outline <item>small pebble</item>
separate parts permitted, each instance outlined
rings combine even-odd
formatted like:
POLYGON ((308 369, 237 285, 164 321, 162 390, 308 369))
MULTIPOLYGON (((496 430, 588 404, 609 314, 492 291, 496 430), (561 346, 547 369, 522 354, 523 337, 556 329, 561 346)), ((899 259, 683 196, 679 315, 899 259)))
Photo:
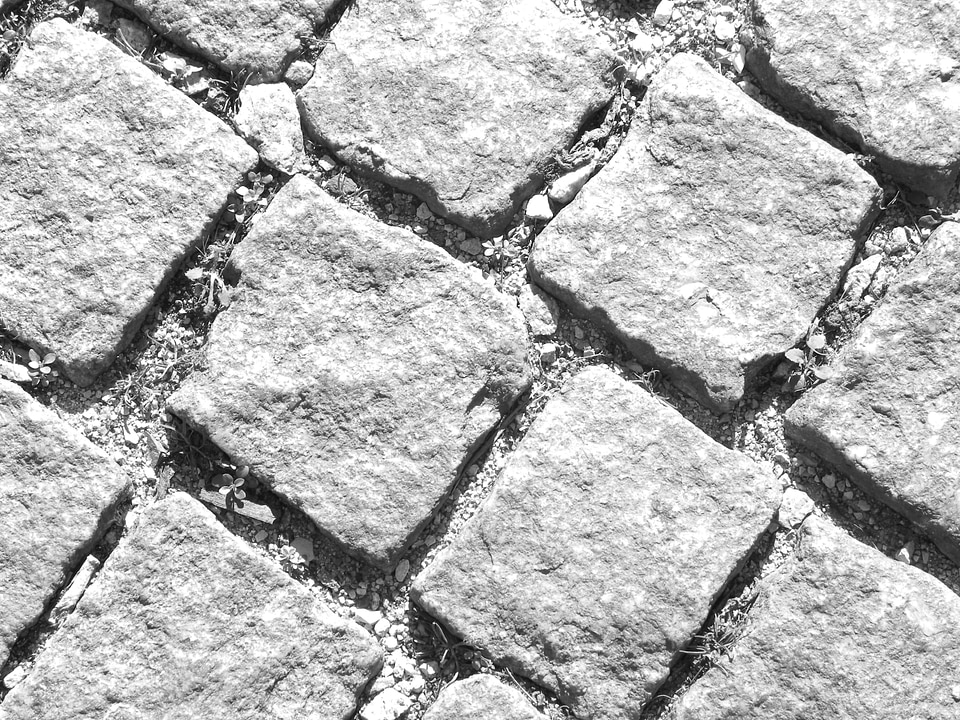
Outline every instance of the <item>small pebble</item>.
POLYGON ((410 562, 406 559, 402 559, 395 568, 394 575, 395 580, 399 583, 403 582, 410 570, 410 562))

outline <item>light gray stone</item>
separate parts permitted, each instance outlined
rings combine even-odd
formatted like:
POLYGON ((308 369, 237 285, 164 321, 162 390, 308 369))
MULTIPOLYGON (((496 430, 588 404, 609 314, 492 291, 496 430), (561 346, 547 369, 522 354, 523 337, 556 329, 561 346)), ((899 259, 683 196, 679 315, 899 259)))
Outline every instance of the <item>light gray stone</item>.
POLYGON ((360 712, 360 720, 398 720, 412 705, 414 701, 393 687, 389 687, 376 694, 366 706, 360 712))
POLYGON ((573 200, 593 174, 596 166, 592 163, 589 164, 565 174, 553 182, 549 190, 549 198, 555 202, 562 205, 568 204, 573 200))
POLYGON ((559 307, 556 301, 535 285, 526 284, 522 287, 518 300, 519 306, 533 334, 543 336, 554 334, 557 330, 559 318, 559 307))
POLYGON ((753 0, 754 42, 747 55, 747 64, 765 89, 787 107, 819 122, 863 152, 875 156, 879 165, 897 180, 934 196, 944 197, 956 183, 960 162, 960 76, 941 74, 943 61, 960 62, 960 36, 957 32, 960 0, 919 3, 912 0, 850 0, 840 3, 812 3, 801 0, 753 0))
POLYGON ((682 53, 671 60, 653 82, 618 153, 582 190, 574 203, 561 210, 536 241, 529 266, 534 281, 574 310, 613 331, 641 363, 662 369, 681 387, 714 410, 730 409, 759 370, 803 337, 812 319, 837 285, 860 237, 875 215, 879 188, 850 158, 763 108, 699 59, 682 53))
POLYGON ((0 709, 1 720, 89 720, 105 718, 244 720, 284 719, 341 720, 354 714, 359 693, 382 665, 382 655, 374 640, 358 626, 340 619, 317 601, 309 591, 224 528, 208 510, 184 493, 177 493, 146 509, 136 529, 109 558, 96 582, 87 590, 70 621, 48 642, 29 677, 10 692, 0 709))
POLYGON ((544 716, 535 709, 519 691, 506 685, 490 675, 475 675, 467 679, 458 681, 448 685, 440 692, 434 703, 423 716, 423 720, 544 720, 544 716))
POLYGON ((424 199, 433 211, 486 238, 500 233, 522 204, 544 180, 540 168, 550 158, 573 142, 582 123, 611 99, 613 56, 591 31, 547 0, 371 0, 358 12, 346 14, 333 30, 310 81, 298 94, 308 132, 351 166, 424 199))
POLYGON ((138 21, 124 18, 116 21, 117 35, 117 39, 134 53, 140 55, 144 54, 149 48, 153 40, 153 34, 148 28, 138 21))
POLYGON ((862 323, 854 340, 846 346, 833 366, 837 376, 803 395, 786 414, 785 427, 787 433, 848 473, 864 489, 919 524, 955 562, 960 562, 960 371, 956 360, 960 352, 960 223, 946 223, 936 230, 918 255, 889 290, 881 306, 862 323))
POLYGON ((805 492, 796 488, 790 487, 784 491, 782 501, 778 513, 778 519, 781 526, 788 529, 798 527, 815 510, 815 504, 812 498, 805 492))
POLYGON ((933 577, 897 562, 854 540, 821 518, 809 518, 800 532, 799 561, 762 580, 758 599, 750 612, 743 633, 733 652, 719 659, 720 665, 698 680, 676 705, 678 720, 832 720, 842 718, 952 720, 958 717, 960 706, 951 692, 960 662, 960 598, 933 577))
POLYGON ((412 598, 456 635, 481 649, 497 663, 546 686, 582 720, 636 719, 693 635, 699 630, 717 596, 746 559, 779 505, 779 488, 773 477, 742 455, 722 447, 648 393, 600 367, 578 373, 543 409, 506 465, 490 496, 451 544, 413 581, 412 598))
POLYGON ((531 382, 523 320, 516 304, 436 247, 403 230, 388 227, 340 205, 303 176, 296 176, 284 187, 233 254, 228 271, 240 278, 231 306, 217 317, 206 346, 207 371, 192 375, 170 399, 170 409, 202 429, 240 465, 249 465, 258 477, 299 508, 350 551, 382 567, 391 567, 451 487, 464 460, 531 382))
POLYGON ((266 3, 255 0, 117 0, 118 5, 134 13, 168 40, 233 73, 245 75, 250 72, 250 79, 256 82, 275 82, 281 80, 285 71, 301 50, 301 39, 313 37, 315 27, 321 23, 338 0, 272 0, 266 3))
POLYGON ((0 304, 3 326, 42 353, 54 351, 71 381, 84 385, 91 383, 130 341, 150 307, 187 254, 213 226, 231 190, 256 163, 256 154, 219 120, 168 85, 154 73, 102 37, 56 20, 37 25, 0 90, 0 206, 4 209, 0 221, 0 304))
POLYGON ((291 89, 284 83, 247 85, 240 93, 240 107, 234 118, 238 132, 256 148, 264 162, 270 166, 287 174, 294 174, 305 158, 302 130, 295 97, 291 89))
POLYGON ((112 519, 114 507, 128 487, 128 481, 117 466, 79 433, 11 383, 0 379, 0 550, 0 668, 5 663, 10 649, 21 634, 35 623, 68 576, 89 552, 112 519))
POLYGON ((527 219, 537 222, 547 222, 555 215, 550 205, 549 199, 547 195, 540 194, 534 196, 529 200, 525 210, 525 215, 527 219))

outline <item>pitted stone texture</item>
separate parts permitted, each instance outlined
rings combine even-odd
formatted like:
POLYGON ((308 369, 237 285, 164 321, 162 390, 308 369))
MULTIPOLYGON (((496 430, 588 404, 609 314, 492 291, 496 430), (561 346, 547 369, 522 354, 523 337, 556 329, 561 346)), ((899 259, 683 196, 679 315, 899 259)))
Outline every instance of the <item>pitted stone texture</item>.
POLYGON ((613 97, 612 55, 589 30, 561 12, 548 0, 369 0, 357 13, 347 13, 334 29, 311 80, 298 94, 308 131, 351 166, 424 199, 432 210, 487 238, 503 230, 521 204, 543 182, 542 166, 557 152, 571 145, 582 123, 613 97))
POLYGON ((301 509, 349 551, 383 567, 391 566, 451 487, 465 458, 530 384, 523 319, 515 304, 438 248, 405 231, 387 227, 340 205, 311 182, 298 175, 283 188, 231 258, 230 271, 241 275, 233 304, 215 320, 207 347, 208 371, 191 376, 169 402, 172 410, 208 433, 214 442, 301 509))
POLYGON ((38 619, 67 576, 92 548, 112 518, 113 509, 128 484, 120 469, 86 439, 13 384, 0 379, 0 549, 0 668, 18 636, 38 619))
POLYGON ((837 377, 803 395, 786 415, 786 432, 847 472, 858 484, 920 525, 955 562, 960 562, 960 370, 956 361, 960 353, 960 224, 946 223, 935 231, 924 248, 889 291, 881 306, 861 324, 857 336, 837 358, 837 377))
POLYGON ((314 37, 314 31, 337 0, 272 0, 266 3, 255 0, 116 0, 117 4, 136 14, 163 36, 174 43, 239 76, 250 72, 253 81, 274 82, 281 80, 288 66, 298 55, 301 49, 301 39, 314 37))
POLYGON ((799 562, 765 579, 734 652, 720 659, 720 666, 699 679, 678 702, 677 720, 833 720, 837 718, 956 720, 960 706, 954 695, 960 658, 960 599, 940 582, 919 570, 893 560, 856 541, 822 519, 811 516, 800 531, 799 562))
POLYGON ((444 688, 424 716, 422 720, 544 720, 544 716, 535 709, 518 690, 509 687, 490 675, 475 675, 469 678, 452 683, 444 688))
POLYGON ((746 385, 771 358, 795 345, 838 282, 853 253, 856 239, 874 217, 880 188, 851 159, 763 108, 694 56, 677 55, 654 80, 618 153, 584 188, 574 203, 562 210, 539 237, 529 263, 534 280, 577 312, 612 330, 641 362, 664 369, 678 385, 715 410, 727 410, 742 397, 746 385))
POLYGON ((56 353, 68 378, 81 385, 90 384, 131 340, 149 308, 186 255, 215 222, 230 191, 257 162, 256 154, 222 123, 102 37, 55 20, 36 27, 7 78, 0 85, 0 193, 0 310, 4 326, 39 351, 56 353))
POLYGON ((787 107, 822 123, 838 136, 875 158, 884 170, 901 182, 941 198, 955 185, 960 164, 960 36, 957 32, 960 0, 941 0, 932 4, 905 0, 850 0, 840 3, 812 3, 805 0, 754 0, 755 40, 747 55, 747 63, 765 89, 787 107))
POLYGON ((671 664, 702 625, 715 599, 739 568, 769 524, 779 502, 779 487, 773 478, 744 456, 720 446, 649 394, 604 369, 593 368, 573 377, 561 394, 550 400, 510 458, 491 495, 457 538, 413 583, 412 598, 460 637, 483 649, 495 661, 546 686, 582 720, 639 718, 641 708, 667 676, 671 664))
POLYGON ((247 85, 240 93, 241 106, 233 119, 238 132, 256 148, 266 164, 287 174, 294 174, 305 158, 304 144, 299 113, 293 92, 286 83, 247 85))
POLYGON ((81 600, 72 618, 46 646, 29 677, 9 694, 0 709, 1 720, 99 720, 103 718, 247 720, 284 719, 341 720, 355 713, 358 695, 383 662, 375 641, 357 625, 343 621, 317 602, 310 592, 229 532, 199 502, 179 492, 148 508, 132 536, 120 545, 81 600))

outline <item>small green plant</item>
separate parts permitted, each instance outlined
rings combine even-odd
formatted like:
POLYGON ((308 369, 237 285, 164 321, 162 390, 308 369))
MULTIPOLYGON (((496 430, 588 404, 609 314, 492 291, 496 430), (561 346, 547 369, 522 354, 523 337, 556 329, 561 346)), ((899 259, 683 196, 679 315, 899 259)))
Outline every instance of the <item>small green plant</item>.
POLYGON ((226 212, 228 221, 232 221, 239 225, 244 223, 258 210, 266 207, 268 201, 264 194, 268 186, 274 182, 273 174, 262 174, 252 171, 247 174, 247 183, 239 187, 234 193, 234 197, 227 207, 226 212))
POLYGON ((302 569, 306 566, 306 562, 302 555, 290 544, 281 548, 279 552, 279 559, 282 567, 288 571, 302 569))
POLYGON ((28 353, 29 359, 27 366, 32 386, 46 388, 54 378, 58 377, 58 372, 52 368, 52 364, 56 361, 56 355, 53 353, 48 353, 42 357, 31 348, 28 353))
POLYGON ((794 366, 783 386, 784 391, 799 392, 813 386, 818 382, 826 380, 834 376, 834 370, 822 364, 826 360, 827 350, 827 339, 815 321, 808 332, 805 344, 806 348, 792 348, 785 353, 784 358, 794 366))
POLYGON ((211 480, 212 484, 218 488, 218 492, 225 497, 228 503, 240 503, 247 498, 247 490, 254 490, 259 484, 255 478, 249 477, 249 466, 242 466, 214 476, 211 480))
POLYGON ((505 235, 497 238, 493 238, 482 243, 484 249, 483 253, 485 257, 490 258, 500 263, 508 262, 519 254, 519 249, 512 244, 505 235))

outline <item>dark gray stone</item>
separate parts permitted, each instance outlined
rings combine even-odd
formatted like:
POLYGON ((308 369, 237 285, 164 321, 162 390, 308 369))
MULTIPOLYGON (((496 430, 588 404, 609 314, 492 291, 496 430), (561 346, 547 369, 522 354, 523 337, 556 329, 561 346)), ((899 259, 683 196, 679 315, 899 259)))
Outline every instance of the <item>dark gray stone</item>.
POLYGON ((212 227, 232 189, 257 162, 257 154, 222 123, 102 37, 56 20, 36 26, 7 78, 0 85, 0 238, 0 310, 3 326, 42 353, 55 352, 67 377, 80 385, 90 384, 131 340, 147 312, 185 256, 212 227))
POLYGON ((891 287, 881 305, 862 323, 857 335, 835 361, 836 377, 806 393, 787 413, 784 426, 789 436, 807 445, 840 468, 865 489, 920 525, 954 561, 960 563, 960 371, 956 360, 960 354, 960 225, 948 222, 935 231, 918 256, 891 287))
POLYGON ((165 38, 231 72, 242 75, 250 74, 250 79, 262 82, 275 82, 281 79, 290 63, 299 55, 302 46, 301 39, 314 38, 314 31, 338 0, 272 0, 266 3, 255 0, 116 0, 117 4, 135 13, 165 38))
POLYGON ((461 533, 413 583, 412 598, 458 636, 479 647, 496 662, 547 687, 582 720, 639 719, 641 708, 666 678, 672 663, 702 625, 716 598, 747 557, 774 514, 780 495, 777 481, 744 456, 720 446, 651 395, 602 368, 592 368, 577 375, 545 407, 511 456, 493 491, 461 533))
POLYGON ((535 281, 578 313, 612 330, 641 362, 663 369, 681 387, 712 409, 727 410, 742 397, 745 387, 770 360, 798 342, 850 263, 857 239, 875 216, 879 187, 850 158, 763 108, 698 58, 678 54, 653 81, 626 138, 614 158, 548 226, 536 241, 529 267, 535 281))
POLYGON ((753 0, 753 14, 756 26, 753 45, 747 54, 747 64, 762 86, 786 107, 816 120, 865 153, 875 156, 880 166, 897 180, 938 197, 944 197, 955 184, 960 166, 960 36, 957 32, 960 4, 957 0, 942 0, 932 3, 909 0, 857 0, 853 2, 813 3, 802 0, 753 0))
POLYGON ((317 63, 314 76, 298 95, 307 130, 349 165, 424 199, 432 210, 487 238, 500 232, 543 180, 543 166, 552 156, 572 143, 582 123, 609 101, 613 93, 613 57, 590 30, 557 9, 549 0, 370 0, 340 20, 317 63))
POLYGON ((832 720, 839 718, 954 720, 960 715, 960 692, 956 670, 960 665, 960 599, 943 584, 918 569, 899 563, 856 541, 824 520, 811 516, 800 531, 799 560, 760 582, 760 593, 734 651, 719 660, 720 665, 698 680, 676 705, 677 720, 832 720))
POLYGON ((114 507, 129 484, 119 467, 75 430, 11 383, 0 379, 0 549, 0 668, 4 663, 11 647, 22 633, 35 623, 66 579, 94 545, 112 519, 114 507))
POLYGON ((207 371, 191 376, 171 399, 169 408, 209 434, 213 441, 302 510, 349 551, 383 567, 391 566, 448 492, 467 456, 530 384, 524 323, 516 304, 436 246, 347 209, 301 176, 296 176, 280 192, 231 258, 230 272, 240 275, 233 303, 216 319, 207 344, 207 371))
POLYGON ((382 665, 382 654, 374 640, 361 627, 338 618, 277 566, 227 531, 199 502, 179 492, 148 508, 136 529, 106 562, 100 575, 84 595, 71 619, 43 650, 30 676, 14 688, 0 707, 2 720, 166 720, 174 717, 219 720, 344 720, 355 713, 358 695, 382 665))
POLYGON ((504 684, 490 675, 475 675, 467 679, 458 681, 446 686, 425 714, 422 720, 544 720, 545 716, 538 712, 519 691, 504 684))

